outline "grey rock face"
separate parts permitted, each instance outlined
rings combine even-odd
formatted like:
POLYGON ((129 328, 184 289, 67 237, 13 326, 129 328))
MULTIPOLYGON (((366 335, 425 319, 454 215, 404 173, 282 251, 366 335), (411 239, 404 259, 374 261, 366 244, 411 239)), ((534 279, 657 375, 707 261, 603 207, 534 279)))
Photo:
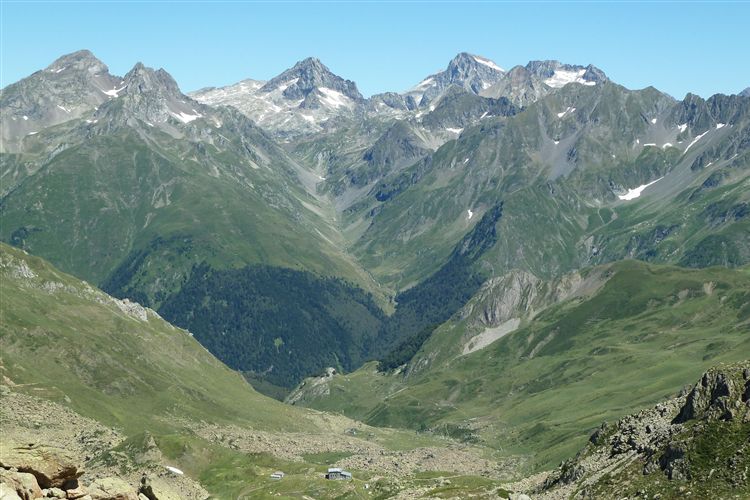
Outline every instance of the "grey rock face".
POLYGON ((266 83, 259 92, 270 92, 277 89, 281 86, 286 86, 282 93, 286 98, 295 100, 304 99, 312 92, 321 87, 332 89, 356 101, 364 100, 353 81, 346 80, 334 74, 316 58, 311 57, 298 62, 292 67, 266 83))
POLYGON ((368 109, 373 112, 377 112, 380 106, 386 106, 389 108, 399 111, 410 111, 417 108, 418 104, 412 95, 402 95, 395 92, 387 92, 374 95, 368 99, 368 109))
POLYGON ((674 420, 675 423, 683 423, 697 418, 729 420, 733 419, 733 402, 741 400, 740 394, 745 390, 745 386, 739 387, 726 373, 714 371, 705 373, 698 384, 689 393, 685 404, 678 415, 674 420))
POLYGON ((479 94, 483 90, 488 88, 503 78, 505 71, 489 59, 463 52, 453 58, 444 71, 431 75, 405 94, 415 99, 419 106, 427 106, 431 102, 442 95, 450 86, 455 85, 463 88, 475 94, 479 94))
POLYGON ((367 162, 371 167, 375 168, 379 167, 388 168, 398 167, 409 164, 426 155, 429 151, 422 143, 419 137, 417 137, 413 130, 403 122, 397 122, 363 154, 363 160, 367 162))
MULTIPOLYGON (((591 436, 590 443, 574 458, 567 461, 547 479, 543 489, 552 490, 563 485, 575 484, 578 489, 593 486, 605 471, 610 474, 623 470, 636 461, 643 464, 643 474, 663 473, 670 481, 688 482, 696 480, 696 474, 710 477, 713 471, 702 470, 694 459, 695 444, 711 423, 737 419, 737 423, 747 426, 750 407, 745 396, 750 392, 750 361, 745 361, 732 365, 720 365, 705 372, 701 379, 689 392, 661 403, 652 408, 627 416, 612 424, 604 424, 591 436)), ((728 470, 733 470, 734 477, 729 480, 734 484, 744 484, 746 479, 740 466, 732 468, 731 463, 728 470)), ((747 443, 740 440, 731 444, 737 447, 736 456, 743 456, 747 443)))
POLYGON ((531 103, 536 101, 545 95, 550 90, 547 86, 543 84, 541 80, 533 75, 528 69, 522 66, 516 66, 507 72, 504 78, 481 92, 480 96, 498 98, 503 97, 507 98, 513 103, 520 106, 526 106, 531 103))
POLYGON ((746 97, 750 97, 750 86, 739 93, 740 96, 746 97))
POLYGON ((205 89, 192 94, 194 98, 204 104, 233 106, 277 137, 286 138, 315 133, 335 126, 339 118, 354 116, 364 108, 366 102, 358 90, 355 83, 335 75, 316 58, 307 58, 267 82, 247 80, 222 88, 205 89))
POLYGON ((543 61, 531 61, 526 65, 526 69, 532 74, 537 77, 545 80, 555 77, 555 75, 563 72, 568 73, 578 73, 581 83, 585 82, 602 83, 609 81, 603 71, 592 65, 585 66, 564 64, 555 60, 545 60, 543 61))
POLYGON ((45 128, 78 118, 87 113, 91 113, 96 107, 115 97, 122 86, 122 79, 110 74, 106 65, 100 61, 90 51, 82 50, 59 58, 46 68, 0 90, 0 118, 3 124, 2 137, 5 150, 13 151, 18 149, 18 143, 27 136, 32 135, 45 128))
POLYGON ((169 122, 177 122, 188 123, 209 113, 211 109, 182 94, 175 80, 163 69, 156 70, 146 67, 141 63, 137 63, 124 77, 123 88, 118 97, 121 105, 112 110, 117 113, 123 111, 127 116, 134 117, 147 122, 152 125, 160 126, 169 122))

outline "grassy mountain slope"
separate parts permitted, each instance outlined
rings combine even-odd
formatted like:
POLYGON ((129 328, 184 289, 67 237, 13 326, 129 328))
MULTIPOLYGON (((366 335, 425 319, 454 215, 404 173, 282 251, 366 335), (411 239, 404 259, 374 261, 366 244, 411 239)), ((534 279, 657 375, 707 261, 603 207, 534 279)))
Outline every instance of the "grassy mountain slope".
POLYGON ((345 221, 360 230, 351 251, 379 280, 397 289, 409 287, 431 273, 446 259, 454 245, 488 207, 502 200, 506 211, 496 248, 482 260, 498 276, 516 267, 548 278, 586 265, 612 261, 631 256, 658 262, 683 262, 696 266, 725 262, 735 265, 747 262, 747 240, 748 144, 750 100, 735 96, 714 96, 706 101, 691 95, 680 103, 652 88, 632 92, 612 83, 593 86, 569 85, 535 102, 514 116, 485 118, 425 158, 382 179, 345 213, 345 221), (628 190, 658 180, 642 197, 626 200, 620 199, 628 190), (714 202, 722 207, 713 211, 730 214, 706 225, 706 213, 714 202), (713 262, 706 257, 710 247, 726 247, 713 262))
POLYGON ((0 243, 0 385, 3 402, 13 401, 0 412, 4 440, 50 444, 67 447, 89 471, 122 477, 136 488, 143 472, 170 481, 180 479, 164 473, 164 465, 177 466, 216 498, 276 494, 295 496, 303 492, 321 498, 366 494, 365 485, 384 494, 393 495, 408 487, 439 484, 442 473, 453 476, 468 489, 475 484, 493 485, 511 470, 503 464, 487 460, 483 450, 434 436, 370 427, 346 418, 282 404, 255 392, 239 374, 226 367, 204 349, 188 332, 171 326, 152 311, 131 302, 116 299, 18 249, 0 243), (321 475, 333 463, 355 471, 354 482, 326 482, 321 475), (288 474, 283 482, 274 482, 267 476, 279 468, 288 474), (477 463, 487 470, 492 479, 475 477, 477 463), (382 475, 400 461, 399 478, 382 475))
POLYGON ((386 316, 378 307, 371 296, 341 280, 321 278, 308 272, 287 270, 266 266, 256 266, 220 271, 204 266, 195 267, 191 278, 159 310, 167 319, 194 332, 201 343, 235 369, 251 372, 254 380, 261 379, 280 386, 291 388, 307 375, 320 372, 328 366, 350 371, 390 351, 394 342, 400 342, 430 325, 440 324, 461 308, 480 286, 486 277, 472 269, 473 265, 496 240, 495 222, 502 216, 502 205, 485 213, 482 221, 457 245, 448 261, 432 276, 396 297, 397 306, 392 315, 386 316))
POLYGON ((480 350, 463 356, 464 345, 478 332, 469 332, 472 317, 450 321, 434 332, 407 369, 386 375, 376 373, 374 365, 367 365, 357 372, 327 380, 327 391, 315 390, 297 397, 297 402, 321 409, 339 410, 373 424, 439 430, 500 448, 503 454, 530 456, 533 467, 546 467, 572 454, 598 422, 622 415, 677 391, 683 383, 714 363, 745 358, 750 346, 750 269, 729 270, 720 268, 697 270, 649 265, 636 261, 622 261, 598 270, 605 282, 591 293, 572 298, 541 312, 524 326, 480 350))
POLYGON ((180 415, 280 429, 284 428, 311 429, 303 415, 255 393, 241 377, 214 358, 188 332, 173 327, 151 311, 132 303, 118 301, 85 283, 60 272, 39 258, 29 256, 2 244, 2 352, 3 374, 32 393, 60 401, 69 400, 70 407, 99 421, 131 431, 149 428, 155 431, 172 430, 180 426, 170 420, 180 415))
MULTIPOLYGON (((233 138, 237 143, 211 144, 229 135, 229 119, 245 120, 227 111, 222 129, 213 128, 213 141, 178 141, 159 130, 142 133, 146 124, 109 131, 102 126, 90 137, 64 138, 78 142, 51 158, 28 155, 25 160, 42 162, 36 173, 21 182, 3 198, 3 239, 51 259, 69 271, 97 283, 107 283, 110 290, 139 296, 155 307, 181 285, 193 263, 204 261, 224 267, 251 262, 332 271, 360 281, 354 266, 336 249, 334 231, 314 210, 318 202, 306 192, 295 175, 293 163, 258 130, 248 125, 233 138), (255 157, 243 148, 256 148, 255 157)), ((89 128, 79 124, 76 136, 89 128)), ((206 129, 198 124, 195 133, 206 129)), ((48 140, 39 133, 37 141, 48 140)))

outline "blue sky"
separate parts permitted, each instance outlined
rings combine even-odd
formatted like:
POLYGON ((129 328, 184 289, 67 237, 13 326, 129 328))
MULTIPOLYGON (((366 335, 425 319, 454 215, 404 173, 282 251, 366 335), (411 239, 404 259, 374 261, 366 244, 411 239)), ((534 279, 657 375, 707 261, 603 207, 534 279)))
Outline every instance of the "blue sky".
POLYGON ((316 56, 342 77, 355 80, 364 95, 390 90, 403 91, 430 74, 444 68, 456 53, 465 51, 489 57, 506 69, 536 59, 553 59, 579 64, 594 63, 616 81, 632 89, 652 85, 679 98, 689 91, 705 96, 718 92, 735 93, 750 85, 749 27, 750 3, 620 2, 387 2, 156 2, 134 1, 106 2, 16 2, 1 0, 2 18, 0 22, 2 85, 6 85, 48 65, 59 56, 85 47, 93 51, 116 74, 123 75, 138 61, 170 71, 184 91, 233 83, 245 78, 269 79, 306 56, 316 56))

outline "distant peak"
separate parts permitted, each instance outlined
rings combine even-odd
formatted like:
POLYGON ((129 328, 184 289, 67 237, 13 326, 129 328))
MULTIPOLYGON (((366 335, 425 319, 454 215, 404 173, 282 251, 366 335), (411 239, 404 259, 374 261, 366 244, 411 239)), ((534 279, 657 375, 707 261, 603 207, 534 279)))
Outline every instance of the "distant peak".
POLYGON ((178 86, 175 80, 168 72, 163 69, 154 70, 153 68, 146 67, 143 63, 139 62, 123 77, 127 88, 127 93, 152 91, 165 92, 171 94, 181 94, 178 86))
POLYGON ((449 71, 456 68, 485 67, 497 72, 504 72, 504 70, 494 62, 487 58, 465 52, 461 52, 454 57, 450 62, 448 66, 449 71))
POLYGON ((293 66, 267 82, 260 91, 269 92, 282 87, 284 96, 290 99, 299 99, 304 98, 316 88, 324 87, 332 89, 342 93, 348 97, 357 100, 363 99, 354 82, 346 80, 335 74, 317 58, 309 57, 298 62, 293 66))
POLYGON ((293 67, 305 67, 314 66, 326 68, 319 59, 315 57, 308 57, 304 59, 297 62, 293 67))
POLYGON ((740 96, 746 97, 750 97, 750 86, 739 93, 740 96))
POLYGON ((97 73, 109 71, 107 66, 101 61, 90 51, 85 49, 61 56, 45 69, 48 71, 57 73, 69 68, 80 70, 88 70, 97 73))
POLYGON ((469 61, 474 58, 473 57, 472 55, 467 52, 459 52, 451 61, 451 63, 456 63, 464 61, 469 61))
POLYGON ((538 60, 531 61, 526 65, 526 69, 540 79, 544 80, 544 83, 554 88, 558 88, 570 83, 580 83, 586 85, 593 85, 608 81, 608 78, 604 72, 598 68, 590 64, 588 66, 564 64, 556 60, 538 60))
POLYGON ((316 57, 309 57, 297 62, 292 68, 286 70, 283 74, 298 74, 309 75, 314 78, 322 78, 331 77, 338 78, 338 76, 331 72, 331 70, 316 57))

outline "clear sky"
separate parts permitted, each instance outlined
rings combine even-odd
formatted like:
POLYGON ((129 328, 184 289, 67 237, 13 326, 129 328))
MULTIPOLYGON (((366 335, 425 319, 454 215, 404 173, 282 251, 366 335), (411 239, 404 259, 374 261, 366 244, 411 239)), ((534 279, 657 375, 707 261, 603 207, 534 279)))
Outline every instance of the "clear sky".
POLYGON ((596 64, 614 80, 632 89, 652 85, 678 98, 690 91, 706 97, 717 92, 736 93, 750 85, 750 3, 622 2, 344 2, 140 1, 37 2, 0 0, 0 23, 2 87, 50 64, 58 56, 84 48, 90 49, 118 75, 123 75, 138 61, 170 71, 184 91, 230 84, 245 78, 269 79, 306 56, 317 56, 338 75, 355 81, 365 96, 388 90, 402 91, 444 67, 457 52, 465 51, 488 57, 506 69, 536 59, 556 59, 573 64, 596 64))

